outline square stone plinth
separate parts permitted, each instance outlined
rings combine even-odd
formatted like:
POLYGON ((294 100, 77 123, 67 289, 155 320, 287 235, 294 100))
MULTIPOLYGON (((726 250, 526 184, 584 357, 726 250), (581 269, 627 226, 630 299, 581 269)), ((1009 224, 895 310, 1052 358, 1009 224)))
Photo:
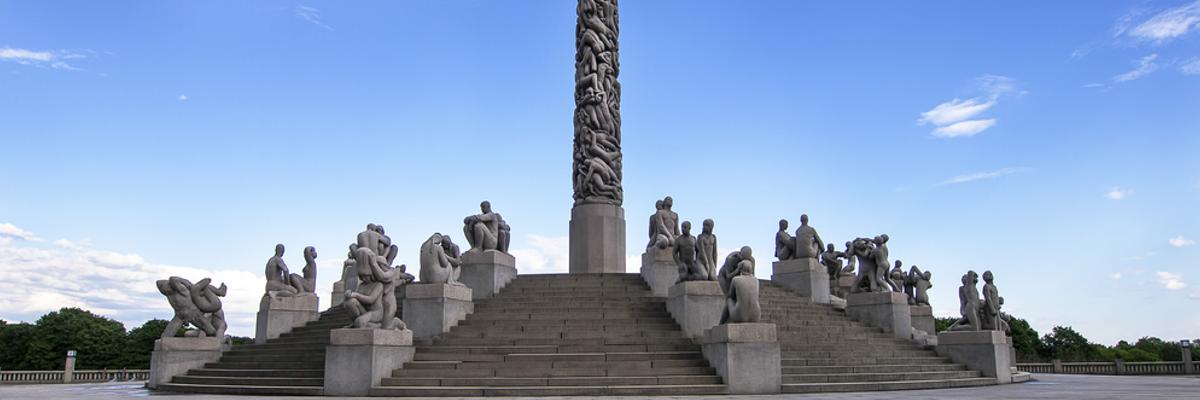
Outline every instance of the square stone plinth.
POLYGON ((954 362, 965 365, 969 369, 979 371, 985 376, 995 378, 998 384, 1012 383, 1011 360, 1011 343, 1002 331, 950 331, 938 333, 936 351, 938 355, 952 359, 954 362))
POLYGON ((851 289, 856 279, 856 276, 852 274, 848 274, 844 275, 839 275, 836 280, 831 278, 831 295, 839 297, 843 299, 845 298, 847 294, 851 292, 851 289))
POLYGON ((829 276, 825 266, 821 264, 814 258, 803 258, 783 261, 772 262, 773 273, 770 281, 811 300, 815 304, 830 304, 829 276))
POLYGON ((150 375, 146 386, 151 389, 157 389, 161 384, 169 383, 174 376, 186 374, 188 370, 201 368, 207 363, 217 362, 220 358, 223 350, 222 338, 212 337, 174 337, 170 338, 162 338, 155 341, 151 357, 150 375))
POLYGON ((334 282, 333 287, 331 291, 331 306, 335 307, 342 304, 345 299, 345 282, 341 280, 334 282))
POLYGON ((611 204, 580 204, 572 207, 569 225, 569 270, 570 274, 589 273, 626 273, 626 227, 623 207, 611 204))
POLYGON ((924 332, 931 335, 935 334, 935 322, 931 306, 925 305, 912 305, 909 308, 913 328, 924 332))
POLYGON ((415 349, 412 345, 413 332, 408 330, 390 330, 363 328, 333 329, 330 334, 330 345, 326 347, 324 382, 324 394, 328 396, 367 396, 371 388, 380 384, 383 378, 390 376, 394 370, 413 360, 415 349))
POLYGON ((475 300, 491 298, 516 277, 515 257, 509 254, 494 250, 485 251, 469 251, 461 255, 461 273, 459 281, 469 287, 475 300))
POLYGON ((703 355, 720 375, 728 387, 729 394, 772 394, 780 392, 782 380, 781 373, 781 354, 776 332, 776 325, 768 323, 738 323, 732 324, 718 325, 706 331, 702 348, 703 355))
POLYGON ((447 332, 460 321, 473 312, 472 290, 464 285, 438 284, 424 284, 417 283, 404 285, 405 291, 403 302, 403 319, 416 338, 423 339, 435 337, 447 332))
POLYGON ((852 293, 847 296, 846 312, 853 319, 881 329, 885 332, 892 333, 895 337, 907 340, 911 339, 912 329, 912 322, 907 297, 904 293, 887 291, 885 292, 866 292, 852 293))
POLYGON ((642 266, 640 270, 641 275, 650 287, 654 296, 659 297, 667 297, 670 288, 677 283, 679 277, 678 272, 678 267, 673 258, 673 248, 660 249, 656 247, 652 247, 642 254, 642 266))
POLYGON ((289 297, 272 297, 264 294, 260 302, 260 309, 257 315, 255 343, 262 344, 307 323, 319 319, 319 298, 314 294, 308 294, 289 297))
POLYGON ((717 281, 689 281, 676 284, 669 289, 668 293, 667 308, 673 318, 682 328, 686 335, 696 340, 703 339, 705 330, 715 327, 719 322, 725 303, 725 298, 717 281))

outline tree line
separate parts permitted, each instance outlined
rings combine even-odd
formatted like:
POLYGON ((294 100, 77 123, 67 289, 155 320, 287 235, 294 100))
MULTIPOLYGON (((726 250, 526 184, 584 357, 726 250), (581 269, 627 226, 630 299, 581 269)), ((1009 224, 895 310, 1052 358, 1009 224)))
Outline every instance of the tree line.
MULTIPOLYGON (((1013 345, 1016 351, 1018 362, 1047 362, 1056 359, 1066 362, 1109 362, 1119 359, 1130 362, 1182 361, 1182 351, 1179 341, 1167 341, 1154 337, 1144 337, 1131 344, 1123 340, 1113 347, 1091 342, 1078 332, 1068 326, 1054 326, 1049 333, 1040 336, 1025 320, 1013 317, 1010 322, 1013 345)), ((936 318, 936 328, 938 332, 944 331, 958 319, 956 318, 936 318)), ((1200 348, 1193 346, 1191 350, 1193 359, 1200 359, 1200 348)))
MULTIPOLYGON (((78 308, 64 308, 44 315, 34 323, 9 323, 0 319, 0 370, 60 370, 64 367, 67 350, 77 350, 76 365, 77 370, 102 369, 148 369, 154 343, 161 335, 169 321, 153 319, 127 332, 122 323, 78 308)), ((233 337, 234 344, 249 343, 253 339, 242 337, 233 337)))

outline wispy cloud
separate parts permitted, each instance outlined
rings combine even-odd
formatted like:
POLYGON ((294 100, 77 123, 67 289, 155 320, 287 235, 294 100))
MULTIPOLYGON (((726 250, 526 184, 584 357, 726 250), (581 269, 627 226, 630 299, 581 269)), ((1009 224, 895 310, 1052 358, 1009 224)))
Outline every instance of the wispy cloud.
POLYGON ((1109 275, 1110 278, 1114 280, 1119 280, 1123 277, 1122 273, 1116 272, 1118 273, 1113 273, 1109 275))
POLYGON ((43 241, 41 239, 31 232, 16 226, 10 223, 0 223, 0 237, 6 237, 12 239, 18 239, 28 241, 43 241))
POLYGON ((188 100, 188 96, 182 94, 177 97, 177 100, 182 101, 186 101, 188 100))
POLYGON ((1200 29, 1200 0, 1191 3, 1164 10, 1154 15, 1130 29, 1118 31, 1118 34, 1124 34, 1139 40, 1160 44, 1173 40, 1200 29))
POLYGON ((1001 96, 1015 92, 1019 95, 1025 92, 1018 92, 1016 80, 1000 75, 985 74, 975 79, 975 87, 986 95, 966 99, 955 98, 937 105, 931 109, 921 113, 917 123, 921 125, 931 124, 937 126, 931 133, 934 137, 945 138, 967 137, 975 135, 997 124, 996 118, 972 119, 990 109, 997 104, 1001 96))
POLYGON ((322 19, 321 12, 319 9, 309 6, 299 5, 294 10, 294 15, 301 19, 327 30, 333 31, 334 29, 330 26, 324 23, 322 19))
POLYGON ((1113 81, 1119 83, 1127 82, 1141 78, 1157 70, 1159 66, 1154 62, 1158 57, 1158 53, 1154 53, 1141 58, 1136 61, 1137 65, 1134 69, 1117 75, 1112 78, 1113 81))
POLYGON ((1168 290, 1181 290, 1187 287, 1187 285, 1183 280, 1181 274, 1162 271, 1155 272, 1159 282, 1168 290))
POLYGON ((1028 170, 1028 168, 1018 167, 1010 167, 997 170, 959 175, 951 178, 939 183, 939 185, 946 185, 959 184, 982 180, 992 179, 1016 173, 1024 172, 1028 170))
POLYGON ((13 62, 19 64, 53 69, 77 71, 81 70, 69 64, 66 60, 86 58, 83 54, 73 52, 57 50, 31 50, 19 48, 4 47, 0 47, 0 61, 13 62))
POLYGON ((1186 247, 1188 246, 1195 245, 1196 242, 1194 240, 1186 238, 1181 235, 1176 236, 1176 237, 1168 239, 1168 243, 1172 246, 1178 248, 1186 247))
POLYGON ((1114 187, 1104 195, 1111 200, 1121 201, 1134 193, 1134 189, 1123 189, 1119 187, 1114 187))
POLYGON ((1200 75, 1200 57, 1195 57, 1183 63, 1180 68, 1180 72, 1186 75, 1200 75))

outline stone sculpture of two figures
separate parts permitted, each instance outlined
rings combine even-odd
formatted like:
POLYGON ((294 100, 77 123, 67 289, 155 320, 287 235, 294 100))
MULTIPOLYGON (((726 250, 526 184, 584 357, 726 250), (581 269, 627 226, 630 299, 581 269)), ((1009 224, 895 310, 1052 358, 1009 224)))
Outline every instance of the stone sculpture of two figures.
POLYGON ((357 242, 352 251, 353 263, 358 282, 357 289, 346 291, 344 305, 354 319, 350 327, 357 328, 406 329, 406 324, 395 315, 398 309, 396 294, 397 287, 412 282, 414 277, 406 272, 406 266, 390 267, 397 253, 397 247, 385 233, 382 227, 374 224, 369 224, 366 230, 358 235, 357 242))
POLYGON ((726 302, 719 324, 760 322, 761 318, 761 307, 759 301, 759 285, 758 278, 754 275, 755 267, 755 261, 750 247, 744 245, 740 250, 730 253, 726 258, 719 272, 718 283, 725 296, 726 302))
POLYGON ((227 286, 223 283, 217 288, 212 287, 210 278, 205 278, 194 284, 184 278, 173 276, 167 279, 156 281, 157 288, 167 299, 174 311, 174 315, 160 336, 166 338, 174 337, 178 331, 188 325, 193 326, 197 329, 186 331, 185 336, 224 338, 227 327, 220 298, 227 294, 227 286))
POLYGON ((968 331, 991 330, 1010 332, 1010 326, 1008 322, 1009 317, 1000 310, 1004 300, 998 295, 998 290, 994 284, 994 277, 991 271, 986 271, 983 276, 985 283, 981 297, 977 287, 979 276, 975 271, 968 271, 962 278, 962 284, 959 289, 960 307, 961 318, 948 329, 954 331, 968 331))
POLYGON ((265 295, 274 298, 300 296, 315 296, 316 276, 316 266, 315 259, 317 255, 315 248, 311 246, 305 248, 303 252, 306 263, 302 271, 302 275, 291 273, 283 259, 286 247, 282 244, 277 244, 273 255, 268 261, 265 268, 266 282, 265 295))

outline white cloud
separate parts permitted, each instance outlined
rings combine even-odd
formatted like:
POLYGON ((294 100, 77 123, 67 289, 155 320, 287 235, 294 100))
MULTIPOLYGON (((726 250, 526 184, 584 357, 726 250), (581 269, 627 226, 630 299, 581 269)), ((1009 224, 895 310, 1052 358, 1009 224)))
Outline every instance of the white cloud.
POLYGON ((997 170, 959 175, 939 183, 941 185, 959 184, 981 180, 991 179, 1003 176, 1026 171, 1028 168, 1016 167, 1009 167, 997 170))
POLYGON ((981 120, 968 120, 959 122, 946 126, 939 127, 932 132, 935 137, 950 138, 965 136, 972 136, 981 132, 995 125, 997 119, 983 119, 981 120))
POLYGON ((1010 93, 1016 91, 1016 80, 1012 78, 1004 76, 989 74, 985 74, 976 78, 976 83, 980 89, 994 96, 1010 93))
POLYGON ((1160 283, 1168 290, 1180 290, 1186 288, 1187 284, 1182 279, 1182 275, 1180 274, 1162 271, 1157 271, 1156 275, 1160 283))
POLYGON ((1119 280, 1122 278, 1122 274, 1118 272, 1119 273, 1113 273, 1109 275, 1111 279, 1118 280, 1119 280))
POLYGON ((1153 16, 1129 30, 1120 32, 1141 40, 1154 42, 1160 44, 1183 36, 1195 30, 1200 29, 1200 0, 1192 3, 1165 10, 1153 16))
POLYGON ((1138 66, 1132 70, 1126 72, 1115 76, 1111 79, 1115 82, 1121 83, 1139 79, 1157 70, 1159 66, 1154 62, 1158 57, 1156 53, 1145 56, 1137 61, 1138 66))
POLYGON ((1119 187, 1114 187, 1104 195, 1112 200, 1120 201, 1133 194, 1135 190, 1131 189, 1123 189, 1119 187))
POLYGON ((1193 239, 1188 239, 1181 235, 1168 239, 1169 244, 1174 247, 1180 248, 1193 245, 1196 243, 1193 239))
POLYGON ((186 101, 188 100, 188 96, 182 94, 177 97, 177 100, 182 101, 186 101))
POLYGON ((20 242, 11 242, 12 246, 0 246, 0 271, 4 271, 0 286, 0 319, 32 321, 44 313, 66 307, 79 307, 120 320, 130 329, 151 318, 170 319, 172 312, 165 299, 156 289, 154 281, 172 276, 180 276, 193 281, 206 277, 229 284, 229 292, 223 302, 231 334, 253 336, 254 318, 262 292, 262 277, 254 273, 229 269, 198 268, 151 263, 139 255, 92 248, 88 242, 62 239, 53 242, 55 247, 19 246, 20 242))
POLYGON ((941 126, 965 120, 981 113, 992 107, 996 104, 995 100, 989 100, 985 101, 978 97, 965 100, 956 98, 950 101, 939 104, 932 109, 922 113, 918 123, 923 124, 930 123, 941 126))
POLYGON ((1180 68, 1181 73, 1188 75, 1200 75, 1200 57, 1195 57, 1184 63, 1180 68))
POLYGON ((84 58, 84 55, 72 52, 62 51, 38 51, 18 48, 4 47, 0 49, 0 61, 14 62, 19 64, 26 65, 63 70, 80 70, 64 61, 70 59, 84 58))
POLYGON ((10 223, 0 223, 0 237, 7 237, 11 239, 19 239, 27 241, 43 241, 31 232, 18 227, 10 223))
POLYGON ((529 248, 510 249, 510 253, 518 259, 517 270, 524 274, 545 273, 565 273, 569 271, 569 240, 568 236, 550 237, 533 234, 527 234, 526 239, 529 248))
POLYGON ((319 9, 313 7, 300 5, 295 8, 294 13, 297 17, 322 28, 332 31, 334 29, 322 21, 321 12, 319 9))

